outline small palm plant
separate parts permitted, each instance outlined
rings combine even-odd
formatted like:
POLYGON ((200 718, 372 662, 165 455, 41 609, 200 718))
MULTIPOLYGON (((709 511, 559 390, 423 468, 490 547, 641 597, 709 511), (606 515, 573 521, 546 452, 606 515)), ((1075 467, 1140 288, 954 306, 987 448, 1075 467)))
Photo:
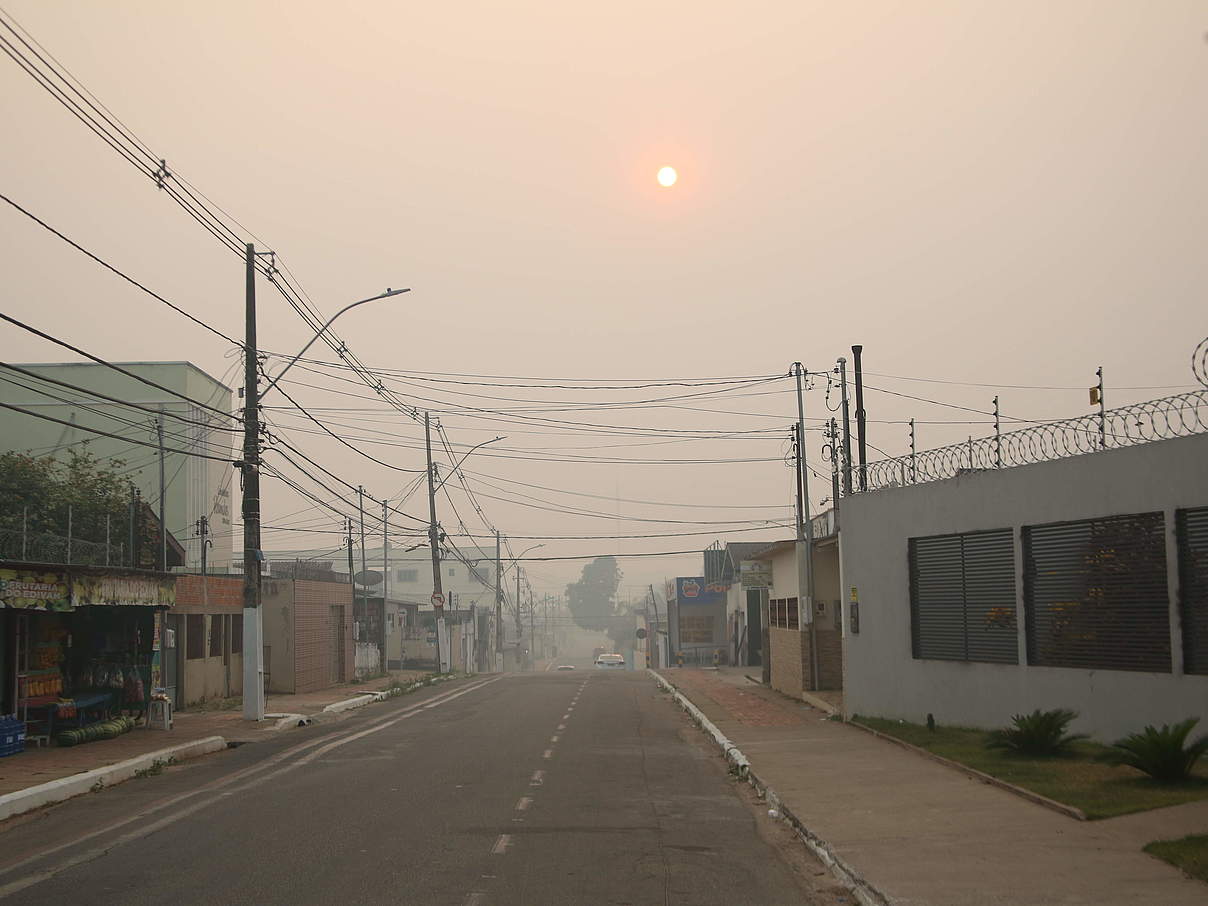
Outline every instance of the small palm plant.
POLYGON ((1013 715, 1011 727, 993 731, 987 740, 987 746, 1004 749, 1026 755, 1054 755, 1062 753, 1075 741, 1086 738, 1085 734, 1066 733, 1068 726, 1077 716, 1077 712, 1069 709, 1056 709, 1043 712, 1037 709, 1030 714, 1013 715))
POLYGON ((1104 757, 1111 762, 1131 766, 1160 782, 1172 783, 1186 780, 1197 760, 1208 751, 1208 735, 1202 736, 1194 743, 1187 745, 1187 737, 1198 722, 1199 718, 1193 717, 1172 725, 1164 724, 1159 730, 1149 724, 1141 732, 1131 734, 1113 744, 1104 757))

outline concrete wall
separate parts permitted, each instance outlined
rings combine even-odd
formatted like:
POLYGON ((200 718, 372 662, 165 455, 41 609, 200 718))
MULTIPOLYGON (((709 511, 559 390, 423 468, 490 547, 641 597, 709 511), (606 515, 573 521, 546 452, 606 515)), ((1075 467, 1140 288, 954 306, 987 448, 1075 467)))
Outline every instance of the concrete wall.
POLYGON ((941 723, 990 727, 1005 724, 1014 713, 1067 706, 1081 712, 1073 728, 1108 741, 1152 723, 1173 722, 1196 714, 1208 725, 1208 676, 1183 676, 1173 512, 1176 508, 1208 505, 1208 436, 1201 435, 1010 469, 971 474, 949 480, 853 496, 843 501, 841 546, 845 586, 858 588, 860 632, 846 636, 846 712, 922 721, 929 712, 941 723), (1155 673, 1026 666, 1022 563, 1019 528, 1027 525, 1160 510, 1166 513, 1172 673, 1155 673), (912 537, 993 529, 1013 527, 1016 537, 1016 599, 1021 665, 915 660, 912 656, 907 540, 912 537))
POLYGON ((352 588, 348 584, 297 580, 265 580, 263 588, 262 603, 269 692, 298 694, 353 680, 355 655, 352 633, 352 588))
POLYGON ((181 616, 177 647, 183 678, 183 689, 178 689, 179 700, 184 707, 207 700, 242 695, 242 654, 232 652, 233 620, 242 618, 242 578, 189 575, 176 576, 176 602, 171 612, 181 616), (204 647, 205 657, 191 659, 187 657, 189 642, 188 615, 203 615, 205 632, 204 647), (216 632, 223 638, 222 654, 211 654, 211 639, 216 632))
POLYGON ((803 670, 802 641, 808 637, 798 630, 773 627, 769 631, 769 639, 771 651, 771 683, 773 688, 788 695, 799 696, 805 687, 803 683, 803 670))

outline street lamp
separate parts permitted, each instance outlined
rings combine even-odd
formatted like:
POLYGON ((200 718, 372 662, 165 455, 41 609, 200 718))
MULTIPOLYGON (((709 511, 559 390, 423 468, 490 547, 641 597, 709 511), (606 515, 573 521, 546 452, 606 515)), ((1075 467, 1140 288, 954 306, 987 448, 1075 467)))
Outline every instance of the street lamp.
POLYGON ((495 442, 506 439, 505 435, 496 437, 482 442, 473 447, 457 461, 453 468, 447 472, 445 478, 440 481, 436 486, 434 491, 438 491, 451 476, 457 472, 461 465, 473 452, 482 447, 495 442))
POLYGON ((351 303, 343 308, 334 315, 317 331, 315 335, 286 365, 268 384, 260 393, 261 398, 268 393, 281 379, 284 375, 319 338, 330 326, 333 322, 343 314, 353 308, 371 302, 387 298, 411 291, 410 288, 396 289, 387 288, 383 293, 351 303))

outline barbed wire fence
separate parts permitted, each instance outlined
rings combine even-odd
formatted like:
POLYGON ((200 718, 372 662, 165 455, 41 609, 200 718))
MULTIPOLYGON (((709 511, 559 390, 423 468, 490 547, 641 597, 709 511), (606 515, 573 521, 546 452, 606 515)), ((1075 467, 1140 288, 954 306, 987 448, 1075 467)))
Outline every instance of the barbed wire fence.
MULTIPOLYGON (((1049 422, 953 444, 940 448, 888 458, 866 464, 862 481, 859 466, 853 464, 853 494, 862 486, 871 491, 942 480, 964 474, 1037 463, 1208 432, 1208 388, 1059 421, 1049 422)), ((1196 377, 1208 387, 1208 340, 1203 341, 1192 358, 1196 377)))

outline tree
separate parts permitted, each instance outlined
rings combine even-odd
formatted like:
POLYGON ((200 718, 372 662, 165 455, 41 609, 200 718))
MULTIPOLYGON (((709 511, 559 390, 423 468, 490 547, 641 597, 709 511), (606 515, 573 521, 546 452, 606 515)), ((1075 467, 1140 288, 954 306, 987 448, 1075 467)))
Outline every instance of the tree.
POLYGON ((615 557, 605 555, 584 565, 580 579, 566 587, 568 607, 576 624, 585 629, 607 633, 615 644, 630 636, 632 631, 632 621, 625 620, 619 609, 616 596, 622 574, 615 557))
MULTIPOLYGON (((131 486, 117 471, 125 464, 120 460, 99 460, 89 452, 70 449, 66 459, 15 452, 0 453, 0 556, 15 560, 21 556, 21 538, 24 533, 28 559, 59 563, 64 553, 70 512, 70 533, 74 542, 104 544, 107 518, 112 546, 129 542, 131 486)), ((158 530, 141 507, 137 519, 139 548, 147 561, 135 565, 154 569, 158 530)), ((88 559, 85 547, 73 550, 81 562, 88 559)), ((129 563, 129 550, 124 559, 129 563)))

